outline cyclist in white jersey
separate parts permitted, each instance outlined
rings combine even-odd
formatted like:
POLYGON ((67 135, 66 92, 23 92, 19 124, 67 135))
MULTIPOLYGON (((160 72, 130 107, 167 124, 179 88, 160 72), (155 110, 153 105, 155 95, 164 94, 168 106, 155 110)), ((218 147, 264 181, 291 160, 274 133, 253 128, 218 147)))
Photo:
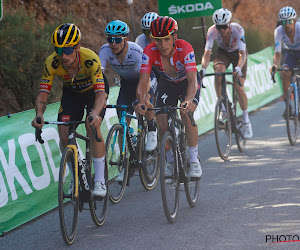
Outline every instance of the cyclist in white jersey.
MULTIPOLYGON (((292 7, 286 6, 281 9, 278 14, 278 19, 281 25, 280 25, 274 30, 275 50, 273 61, 273 65, 270 71, 272 74, 272 69, 274 66, 276 71, 279 64, 281 59, 281 52, 284 48, 284 55, 281 67, 284 68, 293 68, 297 66, 297 63, 300 59, 300 23, 296 21, 297 16, 296 12, 292 7)), ((287 92, 290 85, 290 81, 291 71, 282 71, 283 85, 283 99, 286 99, 287 92)), ((284 119, 286 116, 286 110, 283 115, 284 119)))
MULTIPOLYGON (((129 27, 124 21, 116 20, 109 23, 106 27, 105 32, 107 35, 107 39, 108 43, 103 45, 100 49, 99 56, 104 73, 107 63, 109 63, 116 73, 120 74, 121 82, 121 86, 117 103, 119 105, 131 105, 137 99, 136 94, 137 84, 138 86, 140 68, 142 64, 142 60, 143 50, 140 46, 133 42, 128 41, 129 27)), ((148 122, 147 141, 145 147, 146 151, 151 151, 155 149, 157 145, 157 131, 154 119, 154 111, 151 112, 147 112, 146 118, 148 122)), ((153 96, 153 91, 149 84, 149 94, 153 96)), ((127 111, 133 113, 133 108, 127 111)))
MULTIPOLYGON (((213 21, 215 24, 208 29, 207 38, 204 54, 202 58, 202 69, 200 73, 204 78, 206 70, 208 66, 214 41, 216 41, 218 45, 216 56, 214 60, 214 65, 213 65, 215 72, 224 72, 232 62, 234 69, 234 75, 237 75, 242 85, 244 85, 247 69, 247 53, 246 44, 244 36, 244 29, 237 23, 231 23, 232 13, 228 10, 223 8, 215 11, 213 15, 213 21)), ((243 87, 235 83, 234 87, 237 93, 239 103, 243 112, 244 133, 244 137, 248 139, 253 136, 252 128, 248 114, 248 99, 243 87)), ((215 76, 215 86, 217 97, 221 97, 221 76, 215 76)), ((226 117, 225 107, 221 113, 222 119, 226 117)))

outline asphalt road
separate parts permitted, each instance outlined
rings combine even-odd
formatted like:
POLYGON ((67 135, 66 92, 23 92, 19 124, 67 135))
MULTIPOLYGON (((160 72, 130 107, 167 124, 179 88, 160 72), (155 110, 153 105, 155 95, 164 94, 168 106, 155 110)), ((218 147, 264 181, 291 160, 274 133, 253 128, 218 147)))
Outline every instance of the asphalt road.
MULTIPOLYGON (((79 213, 79 219, 76 239, 74 243, 69 249, 272 249, 300 249, 300 242, 288 242, 272 243, 267 238, 273 237, 273 242, 288 240, 299 240, 300 234, 300 142, 294 147, 290 146, 287 138, 285 122, 281 116, 284 106, 282 102, 277 101, 250 114, 254 135, 253 139, 247 141, 246 152, 240 153, 235 144, 232 149, 230 160, 225 162, 219 158, 216 148, 214 134, 211 132, 199 138, 199 150, 203 165, 203 176, 201 183, 199 200, 196 207, 190 208, 186 200, 184 191, 181 191, 179 214, 177 220, 174 224, 170 224, 166 219, 163 211, 159 186, 149 192, 145 191, 139 181, 138 176, 134 177, 123 198, 119 204, 115 205, 109 204, 108 216, 104 225, 98 229, 93 223, 88 210, 79 213)), ((58 211, 56 210, 42 217, 15 230, 0 239, 0 249, 60 249, 67 248, 60 233, 58 211)))

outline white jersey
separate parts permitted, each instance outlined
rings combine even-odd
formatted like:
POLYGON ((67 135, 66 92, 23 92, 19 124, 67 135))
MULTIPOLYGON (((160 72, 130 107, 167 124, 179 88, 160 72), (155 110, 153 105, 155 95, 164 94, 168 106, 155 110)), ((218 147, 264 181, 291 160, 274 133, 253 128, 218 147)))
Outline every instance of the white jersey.
POLYGON ((99 53, 99 57, 101 62, 102 67, 105 69, 103 71, 104 73, 107 63, 108 62, 114 70, 117 73, 125 80, 134 81, 138 81, 139 79, 140 68, 142 64, 142 60, 143 50, 140 46, 133 42, 128 41, 128 50, 126 54, 125 58, 122 64, 119 61, 116 56, 112 53, 111 48, 110 48, 108 43, 104 44, 100 49, 99 53))
POLYGON ((150 43, 147 38, 145 34, 142 34, 140 35, 136 38, 135 43, 137 43, 143 50, 147 45, 151 44, 150 43))
POLYGON ((282 43, 285 49, 294 50, 300 51, 300 22, 296 22, 295 27, 295 31, 294 42, 292 43, 286 34, 282 25, 278 26, 274 31, 275 48, 275 52, 281 52, 282 47, 282 43))
POLYGON ((246 44, 244 34, 244 30, 240 24, 236 23, 232 23, 230 24, 231 30, 231 36, 229 44, 229 46, 225 45, 220 34, 216 28, 216 25, 211 26, 208 31, 207 34, 207 38, 206 43, 205 50, 212 50, 213 45, 215 40, 216 41, 219 47, 229 52, 232 52, 237 50, 241 51, 246 50, 246 44))

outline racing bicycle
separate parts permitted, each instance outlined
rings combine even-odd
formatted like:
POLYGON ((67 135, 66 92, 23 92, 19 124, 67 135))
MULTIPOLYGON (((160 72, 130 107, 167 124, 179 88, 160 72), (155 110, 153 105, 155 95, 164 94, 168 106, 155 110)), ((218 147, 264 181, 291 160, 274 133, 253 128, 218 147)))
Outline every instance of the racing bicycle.
MULTIPOLYGON (((108 205, 108 194, 104 197, 91 196, 94 185, 94 175, 92 171, 92 159, 90 151, 90 138, 76 132, 76 128, 80 124, 86 123, 86 121, 67 121, 63 122, 55 121, 51 122, 46 121, 43 123, 47 124, 64 125, 69 126, 69 142, 62 154, 60 165, 58 187, 58 195, 59 213, 61 233, 66 244, 70 245, 74 242, 77 228, 78 216, 78 211, 82 212, 84 203, 88 203, 90 212, 92 219, 96 226, 102 226, 104 223, 106 218, 108 205), (76 137, 86 142, 86 148, 85 159, 81 159, 78 149, 76 137)), ((38 140, 42 145, 44 142, 41 136, 42 130, 37 128, 36 129, 36 140, 38 140)), ((102 140, 98 137, 95 128, 91 126, 94 138, 99 142, 102 140)), ((107 167, 105 164, 105 179, 107 180, 107 167)), ((41 124, 41 118, 37 116, 37 123, 41 124)), ((89 123, 94 119, 89 116, 89 123)), ((107 181, 106 184, 108 186, 107 181)))
MULTIPOLYGON (((300 70, 299 68, 281 68, 276 70, 281 71, 290 71, 291 73, 291 81, 290 79, 291 84, 288 89, 286 100, 286 107, 284 115, 284 117, 286 121, 287 132, 289 141, 292 146, 296 144, 298 133, 298 125, 300 117, 299 111, 300 85, 300 75, 296 74, 297 73, 295 72, 300 70)), ((275 84, 275 78, 275 68, 273 65, 272 72, 272 79, 275 84)))
MULTIPOLYGON (((223 160, 228 160, 232 145, 232 133, 236 134, 235 135, 236 143, 238 148, 240 152, 244 152, 246 143, 246 140, 243 133, 243 125, 242 118, 237 116, 237 100, 238 100, 236 92, 233 86, 234 81, 230 82, 226 80, 226 75, 232 75, 234 72, 218 72, 214 73, 207 74, 204 76, 222 76, 222 80, 221 82, 222 86, 222 90, 221 95, 218 99, 215 108, 214 127, 216 143, 218 152, 220 156, 223 160), (227 86, 228 84, 232 85, 232 89, 231 102, 227 94, 227 86)), ((242 86, 238 79, 236 77, 238 85, 242 86)))
MULTIPOLYGON (((168 221, 171 223, 175 222, 178 213, 179 203, 179 194, 180 184, 183 183, 184 185, 186 197, 190 207, 194 207, 198 200, 200 184, 200 178, 192 178, 188 177, 190 166, 189 160, 186 153, 187 150, 186 145, 186 141, 185 126, 179 117, 176 111, 182 107, 160 107, 158 108, 150 108, 147 110, 155 110, 163 113, 167 113, 168 119, 168 129, 162 137, 159 157, 160 167, 160 181, 162 200, 164 212, 168 221), (170 148, 174 157, 174 168, 172 172, 172 176, 166 176, 166 171, 165 167, 167 162, 166 153, 170 148)), ((190 119, 193 126, 196 126, 192 113, 188 113, 190 119)))
POLYGON ((152 190, 157 184, 159 175, 158 158, 159 151, 158 153, 159 145, 152 152, 146 152, 145 148, 147 127, 147 121, 141 116, 133 116, 125 111, 132 106, 124 105, 106 105, 106 108, 114 108, 120 112, 120 122, 112 126, 108 134, 106 142, 106 159, 108 168, 109 190, 109 200, 114 204, 118 203, 124 195, 126 185, 130 186, 130 179, 134 174, 136 169, 138 169, 141 182, 143 186, 146 190, 152 190), (127 117, 138 120, 138 130, 137 134, 132 134, 129 130, 131 129, 127 123, 126 118, 127 117))

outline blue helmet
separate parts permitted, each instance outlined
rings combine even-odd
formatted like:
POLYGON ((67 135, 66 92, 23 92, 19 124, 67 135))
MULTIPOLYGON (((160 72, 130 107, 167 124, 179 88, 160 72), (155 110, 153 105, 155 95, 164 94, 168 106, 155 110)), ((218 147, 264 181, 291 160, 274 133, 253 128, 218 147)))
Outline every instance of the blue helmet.
POLYGON ((107 25, 105 29, 105 33, 108 35, 124 35, 124 36, 128 35, 130 30, 128 25, 124 22, 119 20, 114 20, 107 25))

